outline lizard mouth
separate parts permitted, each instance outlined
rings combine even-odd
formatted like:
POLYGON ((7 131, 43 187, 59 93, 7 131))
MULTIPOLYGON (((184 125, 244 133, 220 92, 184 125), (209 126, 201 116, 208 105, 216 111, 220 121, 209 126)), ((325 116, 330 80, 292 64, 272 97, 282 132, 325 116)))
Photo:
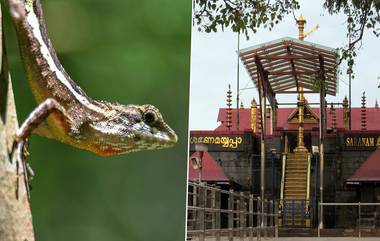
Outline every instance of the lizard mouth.
POLYGON ((153 145, 158 144, 159 146, 168 147, 175 145, 177 143, 178 139, 177 135, 175 133, 170 127, 166 126, 163 128, 158 129, 157 127, 150 127, 146 125, 141 125, 141 123, 134 125, 134 129, 139 131, 136 132, 138 139, 143 140, 145 139, 146 142, 153 144, 153 145))
POLYGON ((178 139, 177 134, 176 136, 175 132, 170 129, 171 130, 162 131, 158 131, 152 130, 152 136, 157 139, 167 143, 169 145, 173 145, 177 143, 178 139))

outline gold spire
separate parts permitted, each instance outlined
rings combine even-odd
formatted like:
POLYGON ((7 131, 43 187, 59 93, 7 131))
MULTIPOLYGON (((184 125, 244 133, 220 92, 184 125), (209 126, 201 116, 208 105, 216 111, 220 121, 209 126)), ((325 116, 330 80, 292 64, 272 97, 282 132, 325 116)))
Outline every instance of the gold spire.
POLYGON ((227 98, 227 114, 226 119, 227 117, 227 121, 226 125, 229 130, 231 129, 232 125, 232 112, 231 108, 232 102, 231 104, 232 100, 232 93, 230 84, 228 85, 227 98))
POLYGON ((255 99, 253 99, 251 103, 251 128, 253 133, 256 133, 257 129, 257 103, 255 99))
POLYGON ((240 106, 241 110, 242 109, 244 108, 243 101, 241 101, 240 106))
POLYGON ((362 130, 366 130, 367 129, 366 112, 366 99, 365 92, 363 92, 362 99, 361 116, 361 128, 362 130))
POLYGON ((343 108, 343 119, 344 127, 345 129, 349 129, 349 105, 348 100, 346 95, 345 97, 342 104, 343 108))
POLYGON ((297 106, 298 104, 298 125, 299 123, 298 132, 298 142, 297 146, 295 150, 297 152, 302 152, 307 151, 304 144, 304 134, 303 130, 304 116, 304 110, 305 100, 303 92, 303 88, 302 86, 299 90, 298 101, 297 106))

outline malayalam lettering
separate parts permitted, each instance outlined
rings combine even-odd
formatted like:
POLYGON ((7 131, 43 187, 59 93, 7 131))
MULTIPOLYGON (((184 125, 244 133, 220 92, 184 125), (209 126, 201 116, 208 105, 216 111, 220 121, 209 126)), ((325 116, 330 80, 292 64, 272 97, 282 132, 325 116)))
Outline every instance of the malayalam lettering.
POLYGON ((219 145, 224 148, 229 148, 234 149, 238 148, 241 143, 242 145, 243 139, 241 136, 232 137, 224 136, 193 136, 191 137, 190 138, 190 144, 200 144, 198 143, 206 144, 210 144, 219 145))

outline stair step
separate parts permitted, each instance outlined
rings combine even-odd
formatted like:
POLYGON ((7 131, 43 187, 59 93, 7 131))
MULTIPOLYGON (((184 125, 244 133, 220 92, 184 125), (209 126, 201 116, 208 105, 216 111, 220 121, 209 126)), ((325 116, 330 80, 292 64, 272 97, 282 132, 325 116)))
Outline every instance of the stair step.
POLYGON ((293 197, 298 197, 294 199, 299 199, 301 196, 303 201, 304 200, 306 196, 306 193, 302 192, 285 192, 287 193, 283 193, 285 194, 285 198, 290 199, 288 200, 293 200, 293 197))
POLYGON ((306 168, 294 167, 287 167, 289 168, 284 167, 286 168, 285 171, 285 172, 294 171, 301 171, 307 173, 307 168, 305 167, 306 168))
POLYGON ((301 192, 306 194, 306 190, 307 190, 305 186, 301 187, 303 186, 299 187, 301 186, 286 186, 285 188, 285 192, 297 192, 297 193, 301 192))
POLYGON ((304 195, 298 196, 286 196, 285 194, 285 197, 293 200, 304 200, 305 198, 305 196, 304 195))
POLYGON ((307 188, 305 184, 301 185, 297 185, 297 184, 294 185, 286 183, 285 186, 285 191, 289 190, 296 191, 306 191, 307 188))
POLYGON ((309 164, 303 160, 297 161, 299 160, 291 160, 293 161, 288 160, 286 163, 286 165, 301 165, 306 166, 309 164))
POLYGON ((295 167, 307 169, 307 164, 293 163, 288 163, 287 165, 286 163, 286 168, 293 168, 295 167))
MULTIPOLYGON (((303 195, 305 198, 306 194, 306 191, 304 190, 287 190, 283 193, 286 195, 294 196, 295 195, 303 195)), ((286 197, 286 199, 290 199, 292 198, 286 197)))
POLYGON ((293 193, 285 193, 285 198, 291 200, 299 200, 301 201, 305 199, 306 198, 306 194, 304 193, 295 193, 291 192, 293 193))
POLYGON ((305 226, 305 220, 304 213, 302 216, 302 208, 305 208, 307 202, 292 202, 292 200, 303 200, 306 198, 307 190, 307 184, 308 162, 308 153, 292 153, 287 155, 286 163, 285 167, 284 188, 284 198, 285 200, 284 204, 288 210, 292 210, 296 213, 287 213, 286 218, 286 225, 301 226, 305 226))
POLYGON ((298 175, 307 175, 307 170, 295 169, 291 169, 293 170, 286 170, 285 173, 285 177, 288 175, 293 175, 291 174, 298 175))
POLYGON ((285 186, 285 191, 286 193, 291 192, 301 192, 306 194, 306 192, 307 188, 304 186, 285 186))

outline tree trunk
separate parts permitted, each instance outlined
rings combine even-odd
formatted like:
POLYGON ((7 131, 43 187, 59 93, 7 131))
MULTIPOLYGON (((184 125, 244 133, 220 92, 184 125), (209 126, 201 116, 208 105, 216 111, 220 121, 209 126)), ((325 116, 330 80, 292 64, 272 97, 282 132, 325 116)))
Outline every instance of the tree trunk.
POLYGON ((10 74, 9 73, 6 52, 4 46, 4 38, 2 26, 2 16, 0 10, 0 52, 1 60, 0 64, 1 68, 0 79, 0 241, 35 241, 30 206, 25 185, 21 160, 17 160, 16 153, 12 149, 14 141, 14 136, 18 127, 18 123, 10 74))

